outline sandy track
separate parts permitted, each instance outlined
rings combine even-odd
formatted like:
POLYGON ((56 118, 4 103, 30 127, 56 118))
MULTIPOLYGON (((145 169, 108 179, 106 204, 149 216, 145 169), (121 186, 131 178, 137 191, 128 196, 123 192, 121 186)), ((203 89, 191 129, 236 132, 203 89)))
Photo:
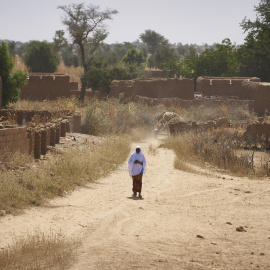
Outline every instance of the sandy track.
POLYGON ((157 145, 158 141, 148 140, 140 144, 146 156, 148 164, 147 173, 143 180, 143 200, 131 198, 131 179, 128 175, 125 164, 111 175, 85 188, 79 189, 64 198, 58 198, 52 201, 48 205, 27 210, 25 214, 16 217, 10 216, 0 219, 0 249, 10 243, 13 235, 21 235, 36 229, 61 231, 67 236, 79 236, 82 240, 82 245, 78 251, 78 257, 70 269, 74 270, 93 269, 256 269, 270 269, 270 182, 244 179, 238 179, 227 176, 223 179, 218 177, 187 173, 175 170, 173 166, 174 155, 172 151, 160 148, 155 156, 148 153, 149 144, 157 145), (235 230, 242 225, 246 232, 239 232, 235 230))

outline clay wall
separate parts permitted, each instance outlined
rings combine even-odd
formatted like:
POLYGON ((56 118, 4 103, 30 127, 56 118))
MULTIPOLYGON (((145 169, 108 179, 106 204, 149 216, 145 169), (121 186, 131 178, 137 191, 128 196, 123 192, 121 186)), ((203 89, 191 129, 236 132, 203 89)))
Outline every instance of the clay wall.
POLYGON ((219 100, 215 99, 201 99, 185 100, 177 98, 150 98, 139 96, 135 96, 134 101, 141 104, 149 106, 154 106, 163 105, 167 107, 175 107, 188 108, 193 106, 196 107, 202 106, 207 107, 219 107, 223 105, 229 106, 230 105, 247 105, 252 111, 254 108, 254 103, 255 101, 244 100, 226 99, 219 100))
POLYGON ((270 124, 268 123, 253 123, 249 125, 248 124, 246 131, 246 135, 251 135, 251 136, 255 135, 260 137, 265 136, 267 139, 270 138, 270 124))
POLYGON ((2 107, 2 81, 0 76, 0 110, 2 107))
POLYGON ((204 131, 211 130, 223 127, 228 127, 229 125, 227 118, 220 118, 214 121, 210 121, 202 123, 192 122, 182 122, 184 121, 170 122, 168 123, 169 129, 171 135, 175 135, 180 133, 189 131, 200 132, 204 131))
POLYGON ((2 121, 6 121, 10 119, 14 122, 19 125, 22 125, 32 121, 34 117, 39 118, 40 122, 47 123, 53 120, 54 119, 61 118, 66 119, 68 120, 70 125, 69 132, 80 133, 81 131, 81 117, 80 113, 72 111, 67 110, 63 111, 52 111, 54 112, 43 110, 45 111, 38 111, 16 110, 0 110, 0 119, 2 116, 2 121))
MULTIPOLYGON (((107 97, 107 93, 106 92, 102 90, 98 91, 93 91, 90 89, 86 89, 85 93, 85 97, 100 99, 106 98, 107 97)), ((80 91, 76 91, 72 90, 69 92, 71 92, 71 96, 73 96, 77 98, 81 97, 80 96, 80 91)))
POLYGON ((270 83, 258 83, 256 88, 255 103, 255 112, 259 114, 259 115, 263 115, 266 113, 268 116, 270 113, 270 83))
POLYGON ((167 72, 166 72, 162 70, 148 70, 150 78, 166 78, 167 76, 167 72))
POLYGON ((170 98, 177 97, 185 100, 189 100, 194 98, 194 85, 192 79, 143 79, 139 80, 117 81, 111 82, 111 87, 110 96, 112 97, 119 98, 119 94, 124 93, 124 99, 133 99, 137 95, 154 98, 170 98))
POLYGON ((21 96, 20 94, 21 99, 38 100, 51 99, 55 99, 59 97, 70 97, 70 90, 77 90, 79 85, 75 82, 70 82, 70 76, 66 75, 56 74, 30 74, 28 78, 28 84, 21 89, 21 96))
POLYGON ((206 96, 217 96, 232 97, 236 97, 242 100, 255 100, 255 87, 251 86, 248 82, 260 82, 260 79, 255 77, 198 77, 197 82, 197 87, 196 91, 201 93, 206 96))
POLYGON ((29 141, 27 135, 27 131, 26 127, 5 127, 7 128, 0 129, 0 150, 5 149, 9 151, 19 151, 25 154, 29 154, 29 141))
POLYGON ((60 142, 60 137, 65 137, 67 132, 80 132, 81 128, 81 118, 80 114, 76 113, 74 115, 62 117, 57 119, 50 120, 49 122, 34 127, 3 126, 2 124, 0 131, 0 150, 7 150, 12 152, 15 151, 19 151, 25 154, 31 155, 36 159, 40 159, 41 155, 46 155, 49 146, 53 146, 60 142))
POLYGON ((79 89, 78 84, 77 82, 70 82, 69 85, 70 86, 69 90, 74 90, 78 91, 78 87, 79 89))

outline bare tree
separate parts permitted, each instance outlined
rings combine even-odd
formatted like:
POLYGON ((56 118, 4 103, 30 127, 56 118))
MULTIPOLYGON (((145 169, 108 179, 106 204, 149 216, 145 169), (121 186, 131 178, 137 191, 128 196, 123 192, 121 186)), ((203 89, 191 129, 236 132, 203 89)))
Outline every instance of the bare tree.
MULTIPOLYGON (((58 8, 63 10, 65 15, 62 21, 64 25, 66 25, 73 42, 73 44, 77 44, 79 46, 81 53, 82 63, 84 71, 84 76, 86 73, 88 68, 88 64, 86 60, 86 50, 88 47, 87 53, 89 58, 91 59, 95 51, 103 40, 107 37, 107 33, 105 30, 104 20, 111 20, 113 15, 118 13, 118 11, 107 8, 103 11, 100 11, 100 7, 90 4, 86 6, 83 2, 79 4, 74 4, 68 5, 58 6, 58 8)), ((86 85, 85 81, 82 79, 82 84, 80 98, 82 100, 84 100, 86 85)))

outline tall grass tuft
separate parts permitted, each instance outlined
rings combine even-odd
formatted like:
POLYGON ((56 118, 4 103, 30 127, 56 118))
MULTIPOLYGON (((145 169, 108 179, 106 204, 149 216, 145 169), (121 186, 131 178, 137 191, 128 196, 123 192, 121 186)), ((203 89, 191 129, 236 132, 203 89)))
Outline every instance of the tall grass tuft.
POLYGON ((79 241, 75 239, 67 239, 63 236, 61 232, 55 232, 51 231, 47 234, 43 232, 37 231, 35 233, 31 234, 28 233, 26 237, 16 237, 13 244, 4 249, 0 249, 0 269, 5 270, 20 270, 33 269, 37 270, 50 269, 66 269, 70 265, 76 254, 75 255, 79 242, 79 241))

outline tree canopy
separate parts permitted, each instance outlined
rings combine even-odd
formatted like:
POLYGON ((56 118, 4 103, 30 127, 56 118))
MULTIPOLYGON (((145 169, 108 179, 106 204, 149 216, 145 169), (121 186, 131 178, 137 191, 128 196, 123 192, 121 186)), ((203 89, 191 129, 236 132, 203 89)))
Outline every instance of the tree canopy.
POLYGON ((164 37, 156 32, 152 30, 145 30, 145 32, 140 35, 140 39, 147 45, 148 50, 152 55, 156 50, 159 46, 169 45, 168 44, 168 40, 164 37))
POLYGON ((15 102, 18 100, 20 93, 20 88, 27 84, 27 73, 25 73, 21 71, 16 71, 15 73, 11 73, 14 66, 14 62, 12 57, 9 52, 7 44, 3 41, 1 46, 0 44, 0 76, 2 80, 2 103, 3 107, 7 106, 9 102, 15 102))
POLYGON ((244 31, 247 32, 255 38, 260 40, 264 45, 270 55, 270 0, 261 0, 258 6, 255 6, 255 11, 257 12, 256 16, 256 20, 252 22, 251 20, 246 18, 242 21, 241 25, 244 31))
POLYGON ((145 62, 146 58, 145 60, 144 51, 142 50, 138 51, 137 49, 133 48, 132 48, 128 50, 126 54, 123 58, 123 62, 127 63, 128 64, 135 64, 139 65, 145 62))
MULTIPOLYGON (((78 45, 80 49, 83 68, 84 68, 84 74, 86 74, 89 65, 92 61, 86 61, 86 55, 90 56, 90 60, 92 60, 91 56, 92 56, 103 40, 107 37, 107 33, 105 29, 104 20, 111 20, 113 15, 117 14, 119 12, 116 10, 106 8, 104 11, 100 11, 100 7, 90 4, 86 6, 83 2, 79 4, 72 4, 67 6, 65 5, 58 6, 64 13, 63 24, 67 26, 69 33, 74 44, 78 45)), ((84 100, 86 85, 85 80, 83 80, 82 85, 80 99, 84 100)))
POLYGON ((56 53, 54 52, 53 45, 49 43, 46 41, 40 42, 42 41, 30 41, 27 45, 25 49, 25 53, 23 57, 24 62, 31 72, 53 73, 57 70, 57 66, 59 62, 59 59, 56 53))
POLYGON ((65 47, 67 47, 67 40, 64 35, 65 34, 63 30, 59 30, 55 32, 55 35, 53 39, 54 50, 57 52, 59 52, 65 47))

